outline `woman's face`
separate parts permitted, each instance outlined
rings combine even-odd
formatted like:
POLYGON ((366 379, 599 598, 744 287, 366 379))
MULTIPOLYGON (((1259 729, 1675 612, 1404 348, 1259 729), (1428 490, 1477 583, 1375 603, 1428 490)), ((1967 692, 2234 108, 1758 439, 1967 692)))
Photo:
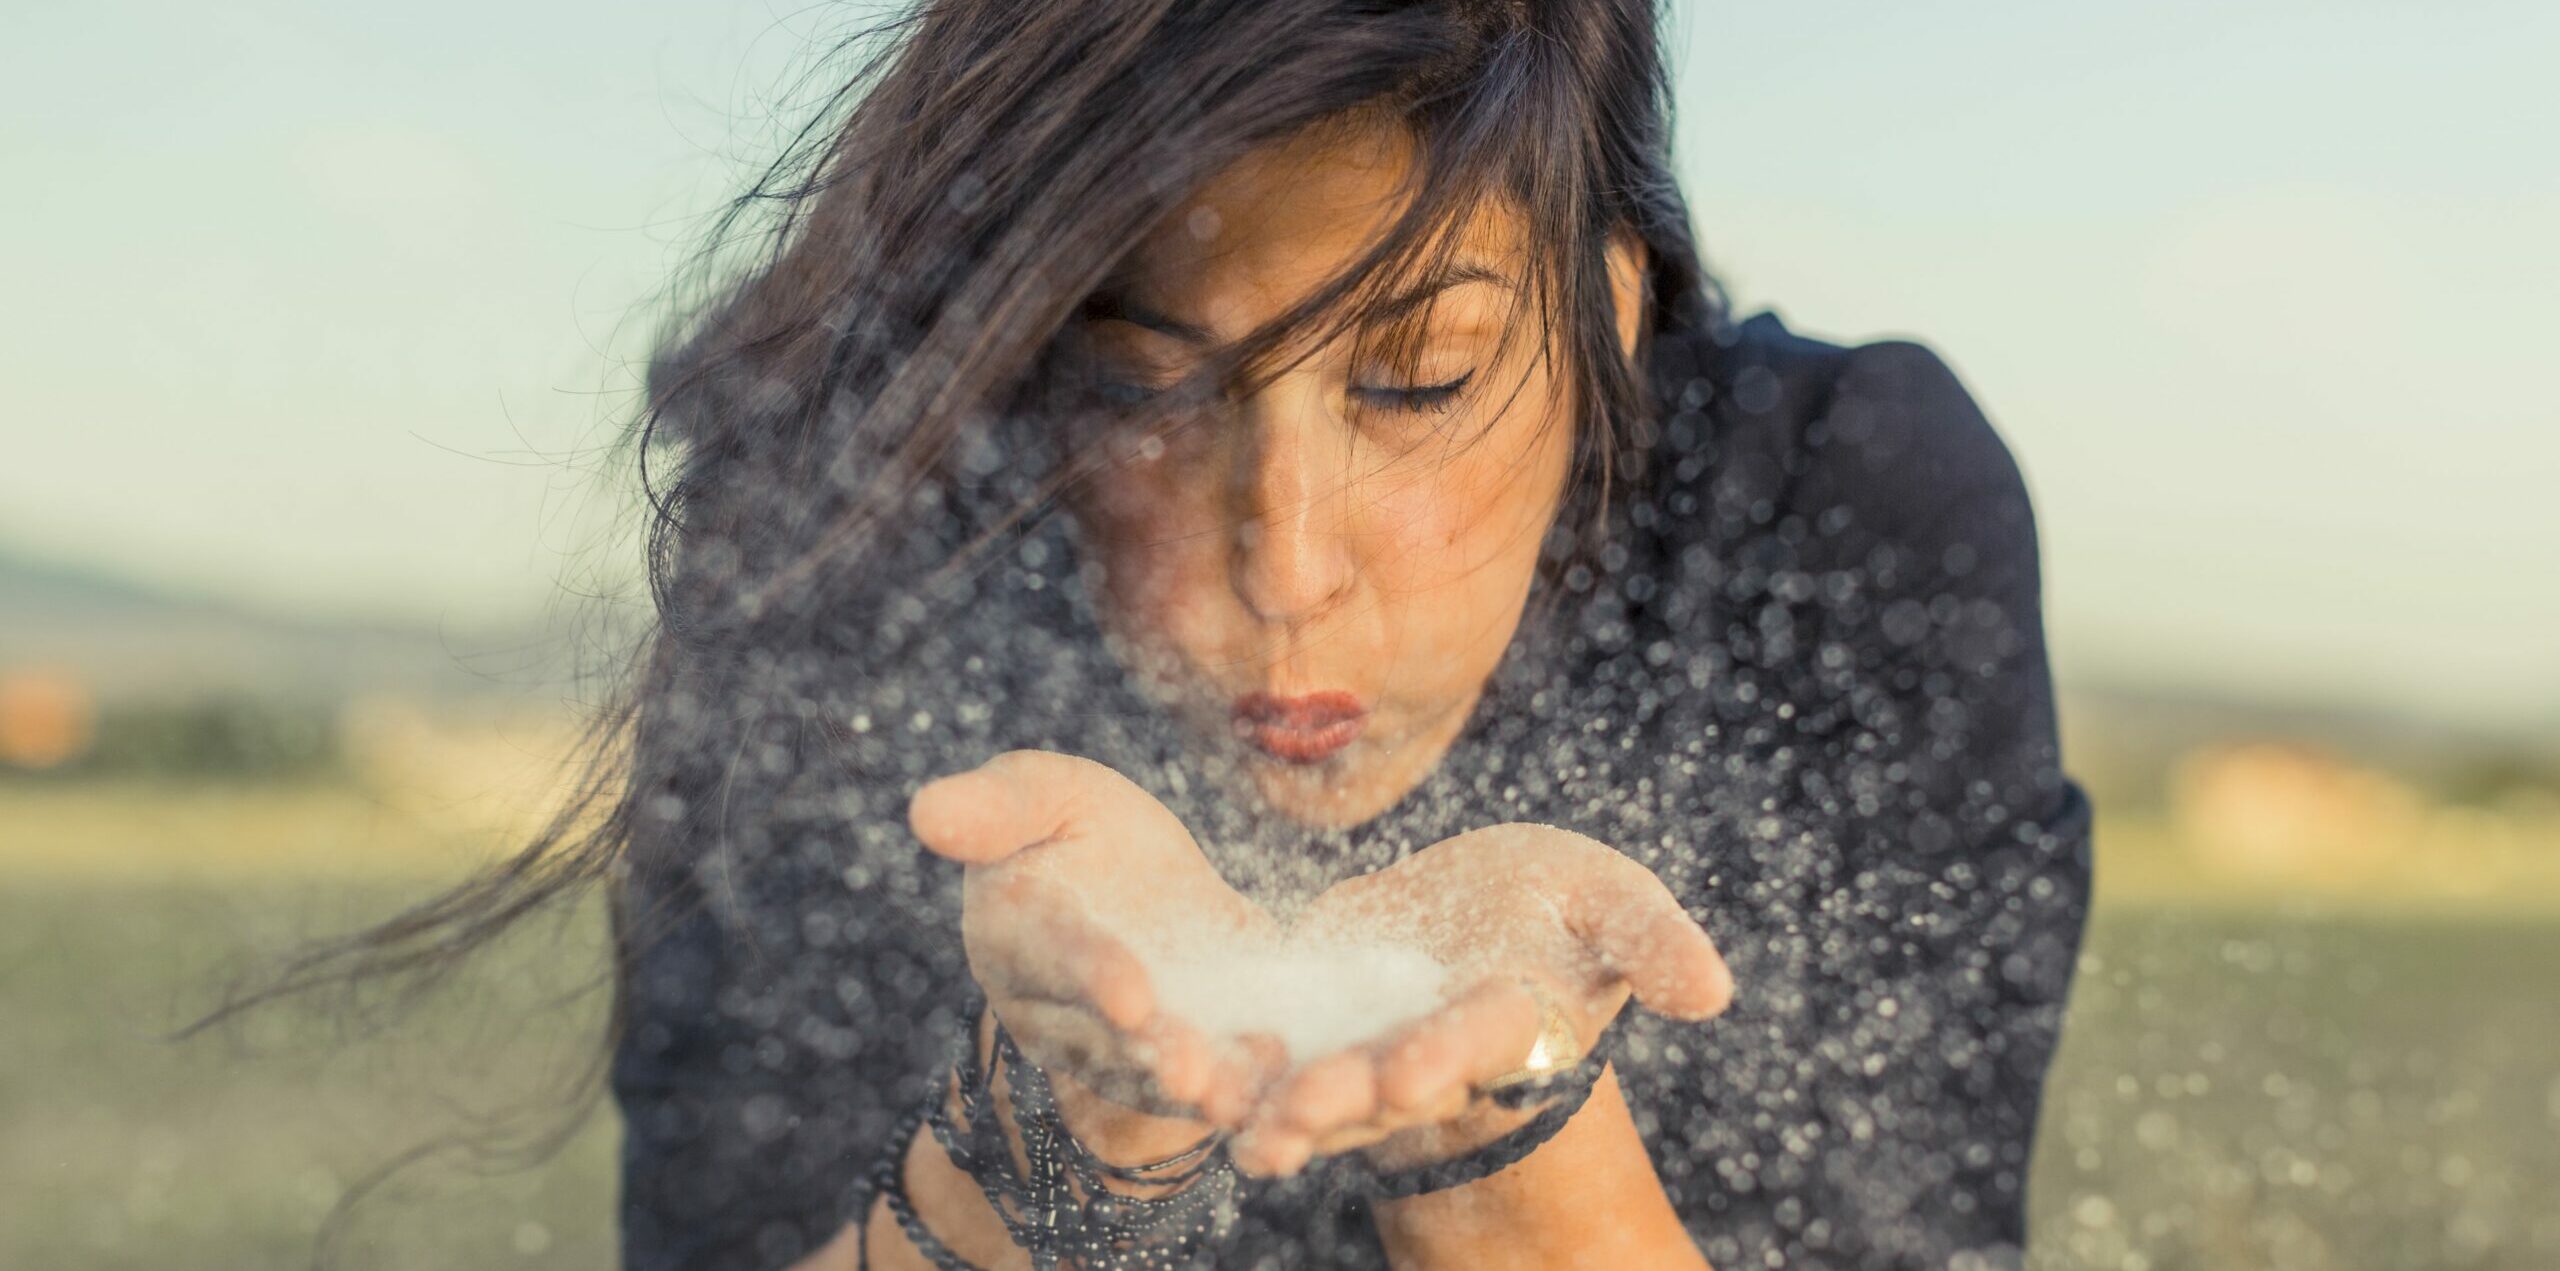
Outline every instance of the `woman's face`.
MULTIPOLYGON (((1378 814, 1423 778, 1457 736, 1517 626, 1545 533, 1557 513, 1572 450, 1571 409, 1543 338, 1505 335, 1525 262, 1517 220, 1490 208, 1467 228, 1437 291, 1402 320, 1400 357, 1375 346, 1388 332, 1348 333, 1321 347, 1292 349, 1277 374, 1209 416, 1123 431, 1104 442, 1108 461, 1073 501, 1087 561, 1100 567, 1097 599, 1115 645, 1150 693, 1209 743, 1234 755, 1270 807, 1306 824, 1351 825, 1378 814)), ((1103 379, 1134 394, 1173 383, 1213 349, 1279 314, 1357 258, 1395 213, 1411 144, 1393 128, 1312 135, 1251 154, 1211 182, 1149 235, 1080 321, 1103 379)), ((1618 260, 1622 336, 1631 347, 1637 306, 1633 254, 1618 260)))

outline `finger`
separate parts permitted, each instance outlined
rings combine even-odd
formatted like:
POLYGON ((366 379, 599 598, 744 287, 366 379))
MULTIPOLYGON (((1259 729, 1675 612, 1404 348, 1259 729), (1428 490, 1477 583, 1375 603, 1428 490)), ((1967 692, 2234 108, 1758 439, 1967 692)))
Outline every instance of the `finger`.
POLYGON ((1187 1024, 1170 1015, 1157 1014, 1131 1036, 1131 1054, 1148 1068, 1161 1097, 1175 1105, 1196 1106, 1207 1092, 1215 1072, 1215 1059, 1205 1038, 1187 1024))
POLYGON ((1241 1171, 1249 1175, 1271 1177, 1291 1175, 1303 1168, 1313 1153, 1313 1142, 1304 1136, 1277 1129, 1249 1129, 1229 1142, 1230 1157, 1241 1171))
POLYGON ((1677 1019, 1703 1019, 1718 1014, 1730 1004, 1734 990, 1733 975, 1711 939, 1658 878, 1638 867, 1618 881, 1581 892, 1571 926, 1610 971, 1624 980, 1638 1001, 1654 1012, 1677 1019))
POLYGON ((969 865, 998 862, 1025 848, 1064 836, 1071 828, 1082 799, 1100 766, 1068 755, 1028 750, 1007 752, 972 770, 939 778, 918 790, 909 803, 909 826, 921 842, 937 854, 969 865))
POLYGON ((1275 1117, 1290 1129, 1310 1137, 1365 1121, 1374 1114, 1377 1104, 1374 1066, 1369 1056, 1359 1051, 1343 1051, 1318 1059, 1293 1075, 1271 1100, 1275 1117))
POLYGON ((1372 1118, 1359 1124, 1340 1127, 1315 1136, 1311 1149, 1312 1157, 1328 1157, 1372 1147, 1408 1130, 1438 1126, 1464 1115, 1472 1105, 1471 1093, 1461 1089, 1453 1091, 1439 1103, 1417 1112, 1400 1112, 1383 1108, 1372 1118))
POLYGON ((1252 1113, 1253 1101, 1250 1075, 1245 1065, 1230 1053, 1221 1053, 1216 1058, 1211 1077, 1198 1101, 1202 1118, 1220 1129, 1234 1130, 1252 1113))
POLYGON ((1283 1175, 1297 1172, 1314 1153, 1317 1136, 1363 1121, 1375 1107, 1373 1082, 1368 1057, 1357 1051, 1342 1051, 1319 1059, 1292 1074, 1265 1097, 1230 1146, 1240 1168, 1263 1175, 1283 1175))
POLYGON ((1312 1155, 1326 1157, 1335 1156, 1369 1147, 1385 1140, 1403 1126, 1376 1122, 1343 1128, 1318 1137, 1312 1147, 1312 1155))
POLYGON ((1217 1052, 1217 1077, 1201 1105, 1204 1118, 1227 1130, 1241 1129, 1257 1109, 1263 1097, 1287 1070, 1287 1049, 1278 1037, 1267 1033, 1252 1033, 1233 1038, 1217 1052))
POLYGON ((1448 1005, 1412 1025, 1382 1048, 1377 1079, 1380 1101, 1389 1108, 1409 1115, 1446 1101, 1452 1091, 1459 1092, 1517 1068, 1535 1042, 1542 1020, 1536 997, 1518 980, 1500 979, 1480 984, 1448 1005))

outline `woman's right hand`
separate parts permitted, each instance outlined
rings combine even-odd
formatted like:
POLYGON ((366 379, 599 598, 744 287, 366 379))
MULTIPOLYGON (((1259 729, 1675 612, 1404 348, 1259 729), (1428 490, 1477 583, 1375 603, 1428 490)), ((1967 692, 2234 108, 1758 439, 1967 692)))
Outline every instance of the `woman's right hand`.
POLYGON ((1180 819, 1147 792, 1106 765, 1064 754, 1018 750, 922 787, 910 802, 909 825, 928 849, 965 865, 963 936, 970 968, 996 1016, 1056 1088, 1071 1131, 1113 1159, 1112 1139, 1142 1158, 1172 1140, 1207 1132, 1201 1109, 1231 1113, 1251 1100, 1262 1074, 1249 1054, 1218 1044, 1162 1009, 1136 948, 1155 930, 1232 930, 1239 938, 1269 932, 1273 921, 1217 875, 1180 819))

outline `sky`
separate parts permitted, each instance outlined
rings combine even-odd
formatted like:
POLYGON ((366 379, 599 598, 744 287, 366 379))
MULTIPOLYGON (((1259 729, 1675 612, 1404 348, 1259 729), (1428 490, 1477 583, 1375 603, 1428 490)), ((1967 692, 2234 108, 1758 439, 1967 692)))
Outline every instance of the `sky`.
MULTIPOLYGON (((2560 267, 2560 7, 2545 0, 2072 0, 1806 0, 1673 5, 1682 174, 1708 255, 1745 311, 1774 307, 1796 329, 1835 340, 1920 338, 1952 362, 2018 454, 2038 503, 2056 669, 2073 677, 2407 710, 2491 725, 2560 725, 2560 267)), ((511 623, 629 571, 628 509, 596 482, 672 269, 806 94, 813 51, 858 8, 699 0, 384 6, 253 0, 216 5, 103 0, 18 14, 0 54, 0 157, 9 229, 0 267, 0 545, 292 610, 471 626, 511 623)))

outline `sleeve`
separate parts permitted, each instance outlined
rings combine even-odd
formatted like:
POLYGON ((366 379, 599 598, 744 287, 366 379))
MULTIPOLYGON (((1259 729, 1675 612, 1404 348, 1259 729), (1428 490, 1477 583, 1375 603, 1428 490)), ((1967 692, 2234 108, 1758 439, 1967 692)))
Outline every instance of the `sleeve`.
POLYGON ((610 1083, 625 1122, 620 1209, 623 1266, 629 1271, 774 1271, 824 1244, 856 1210, 860 1186, 900 1115, 924 1097, 927 1078, 957 1024, 942 1017, 963 995, 896 904, 805 869, 767 867, 742 906, 687 905, 680 918, 628 952, 610 1083))
POLYGON ((1767 797, 1729 824, 1750 846, 1700 908, 1729 932, 1744 1004, 1700 1037, 1730 1057, 1702 1065, 1707 1128, 1691 1136, 1697 1196, 1685 1207, 1716 1265, 2013 1268, 2024 1259, 2026 1182, 2043 1081, 2054 1052, 2089 901, 2090 808, 2062 766, 2042 625, 2036 532, 2024 483, 2006 448, 1945 363, 1918 345, 1887 342, 1846 353, 1801 435, 1761 466, 1784 486, 1724 595, 1746 599, 1724 607, 1723 731, 1739 739, 1767 797))

